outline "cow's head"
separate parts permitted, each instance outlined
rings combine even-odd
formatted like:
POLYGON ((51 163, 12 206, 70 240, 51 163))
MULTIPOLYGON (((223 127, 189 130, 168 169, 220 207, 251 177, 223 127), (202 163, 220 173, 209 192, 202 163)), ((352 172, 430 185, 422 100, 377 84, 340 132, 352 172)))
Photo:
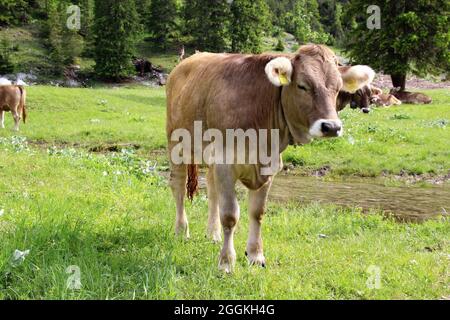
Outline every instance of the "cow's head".
POLYGON ((370 113, 370 107, 376 100, 379 95, 383 93, 381 89, 374 87, 370 85, 367 85, 362 88, 358 90, 353 94, 351 96, 351 102, 350 104, 353 109, 359 108, 365 113, 370 113))
POLYGON ((295 143, 305 143, 316 137, 337 137, 343 135, 343 127, 336 109, 337 98, 340 91, 344 90, 353 94, 357 91, 371 82, 375 74, 373 70, 366 66, 344 67, 338 68, 335 55, 331 50, 324 46, 314 45, 308 45, 300 48, 298 52, 293 58, 281 57, 275 58, 266 65, 266 73, 269 79, 274 85, 282 87, 282 106, 288 127, 295 143))

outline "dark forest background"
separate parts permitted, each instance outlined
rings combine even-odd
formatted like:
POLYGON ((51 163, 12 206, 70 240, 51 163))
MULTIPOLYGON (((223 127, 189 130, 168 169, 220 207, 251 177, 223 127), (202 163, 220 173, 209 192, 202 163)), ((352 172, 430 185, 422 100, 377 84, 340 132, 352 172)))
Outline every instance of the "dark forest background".
POLYGON ((154 57, 164 68, 169 69, 177 62, 175 57, 185 48, 187 56, 195 51, 258 53, 265 51, 295 51, 300 44, 317 43, 327 44, 349 58, 350 62, 367 64, 392 76, 396 85, 402 85, 407 74, 436 75, 449 72, 449 1, 445 0, 370 0, 125 0, 0 0, 0 73, 25 72, 24 68, 34 68, 37 72, 55 75, 63 75, 69 65, 80 64, 99 79, 122 80, 135 74, 133 60, 139 57, 154 57), (30 51, 20 32, 26 37, 37 38, 44 52, 40 51, 43 59, 32 57, 24 63, 22 58, 24 47, 30 51), (379 5, 381 12, 381 29, 368 30, 366 22, 372 13, 367 11, 368 5, 379 5), (66 9, 71 5, 78 5, 81 9, 81 24, 79 30, 70 30, 66 24, 71 15, 66 9))

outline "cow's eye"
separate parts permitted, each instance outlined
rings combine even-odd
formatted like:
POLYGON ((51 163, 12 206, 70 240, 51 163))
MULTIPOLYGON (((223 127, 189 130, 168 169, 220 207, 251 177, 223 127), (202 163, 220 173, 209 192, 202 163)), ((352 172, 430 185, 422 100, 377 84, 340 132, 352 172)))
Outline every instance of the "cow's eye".
POLYGON ((306 87, 302 85, 298 85, 298 87, 300 90, 307 91, 307 88, 306 87))

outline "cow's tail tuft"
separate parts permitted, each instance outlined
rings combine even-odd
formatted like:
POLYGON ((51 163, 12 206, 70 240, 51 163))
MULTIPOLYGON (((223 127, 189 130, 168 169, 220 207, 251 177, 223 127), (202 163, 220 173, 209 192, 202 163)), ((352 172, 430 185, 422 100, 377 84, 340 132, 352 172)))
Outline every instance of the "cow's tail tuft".
POLYGON ((18 86, 19 89, 21 93, 20 103, 19 105, 19 109, 22 115, 23 122, 26 123, 27 114, 26 107, 26 94, 25 90, 22 86, 18 86))
POLYGON ((187 166, 187 182, 186 187, 187 191, 187 195, 190 201, 192 202, 195 195, 197 194, 198 190, 198 169, 199 171, 198 165, 192 165, 192 164, 187 166))

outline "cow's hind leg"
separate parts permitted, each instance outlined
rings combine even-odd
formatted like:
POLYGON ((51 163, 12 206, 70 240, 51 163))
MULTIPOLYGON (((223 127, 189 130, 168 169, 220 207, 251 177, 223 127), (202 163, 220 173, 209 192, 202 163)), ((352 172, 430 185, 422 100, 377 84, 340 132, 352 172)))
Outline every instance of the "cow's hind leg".
POLYGON ((172 165, 171 170, 169 183, 174 197, 176 202, 176 220, 175 231, 176 235, 183 235, 187 238, 189 238, 189 230, 188 221, 186 213, 184 206, 184 202, 186 195, 186 190, 187 174, 186 165, 172 165))
POLYGON ((269 191, 271 186, 272 178, 269 182, 260 189, 255 191, 251 190, 249 192, 249 236, 247 244, 247 249, 246 254, 251 265, 258 265, 264 267, 266 263, 265 258, 263 252, 263 243, 261 233, 261 226, 269 191))
POLYGON ((15 111, 12 111, 13 116, 15 124, 14 125, 14 131, 19 131, 19 126, 21 117, 20 116, 16 109, 15 111))
POLYGON ((208 170, 207 177, 207 181, 208 203, 209 213, 207 234, 209 238, 215 242, 221 242, 221 227, 219 211, 219 203, 218 196, 214 179, 214 167, 212 167, 208 170))
POLYGON ((4 129, 5 128, 4 121, 5 111, 0 110, 0 128, 4 129))
POLYGON ((239 210, 239 206, 235 191, 235 184, 236 180, 233 176, 233 171, 231 166, 223 165, 216 165, 214 171, 214 180, 219 201, 219 205, 220 219, 222 224, 224 235, 224 241, 222 250, 220 254, 219 263, 219 269, 227 273, 232 273, 236 259, 236 253, 234 247, 234 234, 239 218, 240 213, 239 210))

